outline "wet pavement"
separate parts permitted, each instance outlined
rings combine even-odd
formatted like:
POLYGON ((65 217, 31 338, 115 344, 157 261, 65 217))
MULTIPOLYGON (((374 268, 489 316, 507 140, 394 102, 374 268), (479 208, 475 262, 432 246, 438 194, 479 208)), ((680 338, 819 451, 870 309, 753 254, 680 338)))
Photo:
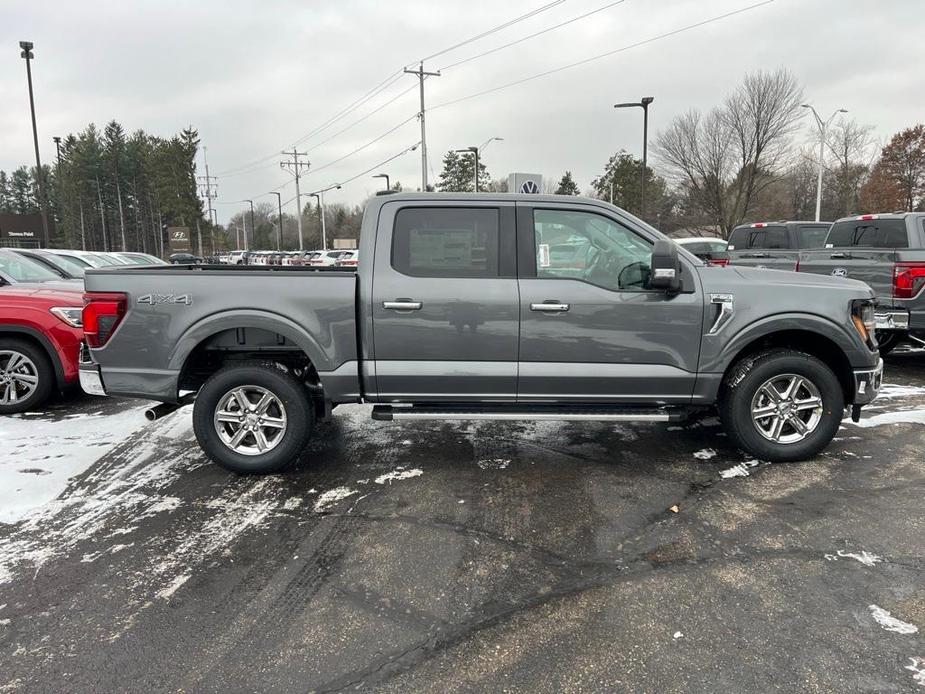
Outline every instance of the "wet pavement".
POLYGON ((811 462, 766 466, 731 448, 712 416, 682 426, 579 423, 387 423, 368 420, 368 407, 338 408, 292 472, 265 477, 235 477, 205 460, 194 442, 188 408, 145 426, 138 402, 84 398, 2 424, 4 503, 14 510, 0 526, 0 692, 197 691, 602 691, 613 692, 818 691, 925 692, 925 352, 889 357, 884 393, 857 426, 847 421, 828 450, 811 462), (75 456, 77 475, 61 489, 33 483, 75 456))

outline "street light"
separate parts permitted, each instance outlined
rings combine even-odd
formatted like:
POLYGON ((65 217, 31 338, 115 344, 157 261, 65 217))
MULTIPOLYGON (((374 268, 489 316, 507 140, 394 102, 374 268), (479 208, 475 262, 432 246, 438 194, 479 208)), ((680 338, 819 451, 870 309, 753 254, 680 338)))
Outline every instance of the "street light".
POLYGON ((479 166, 480 152, 484 150, 492 141, 503 141, 503 138, 499 137, 492 137, 487 140, 479 147, 472 146, 462 149, 457 149, 453 152, 460 153, 471 153, 474 157, 474 167, 475 171, 474 176, 474 192, 479 193, 479 166))
MULTIPOLYGON (((256 231, 254 210, 254 206, 253 201, 245 198, 242 202, 246 202, 250 204, 251 212, 251 234, 256 242, 256 231)), ((245 225, 244 244, 244 251, 250 250, 249 249, 246 231, 246 227, 245 225)))
POLYGON ((327 250, 326 228, 325 224, 324 203, 323 194, 328 191, 342 188, 340 184, 336 184, 326 188, 309 194, 310 196, 315 197, 318 203, 322 227, 322 250, 327 250))
POLYGON ((815 221, 820 222, 822 185, 824 150, 827 129, 836 116, 840 113, 847 113, 848 111, 843 108, 836 109, 824 123, 813 106, 809 104, 801 104, 801 107, 810 109, 814 117, 820 132, 819 153, 817 180, 817 193, 816 198, 815 221))
POLYGON ((36 163, 36 181, 38 189, 40 210, 43 227, 43 241, 46 248, 50 245, 44 182, 44 175, 41 163, 38 140, 31 72, 31 59, 35 58, 32 51, 34 44, 28 41, 20 41, 19 45, 22 50, 21 55, 26 63, 28 88, 36 163))
POLYGON ((274 191, 270 191, 268 194, 276 195, 278 199, 278 227, 277 250, 281 252, 282 226, 281 193, 274 191))
POLYGON ((643 147, 643 161, 641 187, 640 217, 645 218, 645 205, 646 201, 645 197, 647 170, 647 134, 648 106, 654 101, 654 97, 643 97, 640 102, 628 102, 615 104, 613 108, 624 108, 641 107, 644 112, 643 147))
POLYGON ((391 190, 390 183, 390 179, 388 174, 383 173, 379 173, 372 176, 372 178, 384 178, 386 183, 386 191, 391 190))

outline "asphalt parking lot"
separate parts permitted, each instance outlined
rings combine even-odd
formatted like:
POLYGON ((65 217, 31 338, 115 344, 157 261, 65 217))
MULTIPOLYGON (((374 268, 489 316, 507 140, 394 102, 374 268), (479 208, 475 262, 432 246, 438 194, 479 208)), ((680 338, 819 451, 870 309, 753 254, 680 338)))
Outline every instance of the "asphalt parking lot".
POLYGON ((606 691, 613 692, 818 691, 925 692, 925 351, 889 357, 883 394, 858 426, 847 421, 829 450, 811 462, 772 466, 749 460, 728 445, 710 416, 684 426, 533 423, 385 423, 369 421, 366 407, 339 408, 294 470, 281 476, 236 477, 207 462, 194 443, 188 409, 146 425, 139 402, 85 398, 0 422, 0 480, 0 692, 120 691, 606 691))

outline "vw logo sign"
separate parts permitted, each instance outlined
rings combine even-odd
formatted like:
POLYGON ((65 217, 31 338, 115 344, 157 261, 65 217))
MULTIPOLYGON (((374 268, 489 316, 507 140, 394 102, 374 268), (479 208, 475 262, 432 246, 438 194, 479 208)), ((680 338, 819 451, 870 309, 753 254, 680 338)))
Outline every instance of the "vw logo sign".
POLYGON ((531 180, 526 180, 521 186, 521 193, 535 194, 539 193, 539 187, 536 182, 531 180))
POLYGON ((837 277, 847 277, 848 273, 847 269, 842 267, 832 269, 831 275, 837 277))

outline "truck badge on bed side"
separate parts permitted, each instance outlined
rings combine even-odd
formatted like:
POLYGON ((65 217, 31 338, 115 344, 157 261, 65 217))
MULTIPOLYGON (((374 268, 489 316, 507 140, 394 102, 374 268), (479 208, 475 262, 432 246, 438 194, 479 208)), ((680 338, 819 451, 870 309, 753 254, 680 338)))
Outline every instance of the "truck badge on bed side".
POLYGON ((192 298, 190 294, 175 295, 173 294, 145 294, 137 298, 137 304, 146 304, 151 306, 158 305, 186 305, 188 306, 192 304, 192 298))

